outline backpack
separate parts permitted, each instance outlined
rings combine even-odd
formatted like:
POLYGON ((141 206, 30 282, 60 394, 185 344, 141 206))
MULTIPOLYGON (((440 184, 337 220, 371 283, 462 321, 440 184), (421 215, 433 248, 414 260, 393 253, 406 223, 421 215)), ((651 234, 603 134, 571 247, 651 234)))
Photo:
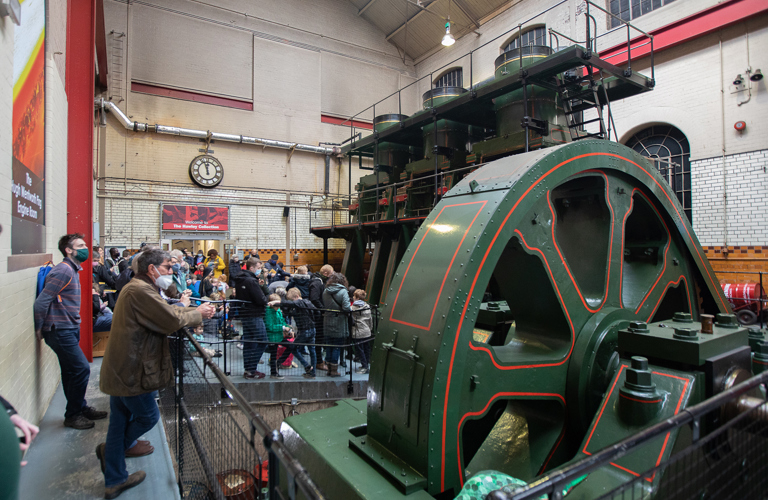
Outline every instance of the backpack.
POLYGON ((116 285, 115 287, 118 292, 121 291, 124 286, 134 277, 134 273, 131 267, 129 266, 122 271, 118 276, 116 280, 116 285))
POLYGON ((46 278, 53 268, 53 264, 51 261, 47 261, 43 267, 40 267, 37 277, 36 296, 37 297, 41 294, 44 287, 46 278))

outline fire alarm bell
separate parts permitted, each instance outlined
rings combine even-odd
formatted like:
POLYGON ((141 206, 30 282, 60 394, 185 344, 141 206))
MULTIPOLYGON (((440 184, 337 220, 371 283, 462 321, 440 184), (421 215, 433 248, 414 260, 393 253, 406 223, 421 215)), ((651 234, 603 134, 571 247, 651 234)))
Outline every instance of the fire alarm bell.
POLYGON ((734 124, 734 128, 738 131, 741 132, 745 130, 746 128, 746 123, 743 121, 738 121, 734 124))

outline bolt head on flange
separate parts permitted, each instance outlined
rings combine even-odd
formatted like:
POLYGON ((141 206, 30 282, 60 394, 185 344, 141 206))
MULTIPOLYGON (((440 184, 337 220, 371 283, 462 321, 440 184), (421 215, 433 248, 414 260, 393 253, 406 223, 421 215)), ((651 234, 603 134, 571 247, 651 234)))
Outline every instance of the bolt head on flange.
POLYGON ((735 315, 731 314, 718 313, 716 316, 716 326, 723 328, 738 328, 739 324, 735 315))
POLYGON ((624 386, 620 388, 618 411, 621 418, 631 425, 645 425, 655 417, 663 406, 663 396, 657 389, 652 377, 652 373, 648 366, 647 358, 636 356, 631 358, 631 365, 627 370, 624 386))

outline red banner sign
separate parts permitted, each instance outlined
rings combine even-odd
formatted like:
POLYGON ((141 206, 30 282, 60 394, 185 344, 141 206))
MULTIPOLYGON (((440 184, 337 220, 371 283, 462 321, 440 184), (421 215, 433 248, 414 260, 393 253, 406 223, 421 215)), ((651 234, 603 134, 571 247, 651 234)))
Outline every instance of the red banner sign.
POLYGON ((162 229, 172 231, 186 230, 199 231, 228 231, 228 207, 222 207, 196 206, 172 205, 163 205, 162 222, 162 229))

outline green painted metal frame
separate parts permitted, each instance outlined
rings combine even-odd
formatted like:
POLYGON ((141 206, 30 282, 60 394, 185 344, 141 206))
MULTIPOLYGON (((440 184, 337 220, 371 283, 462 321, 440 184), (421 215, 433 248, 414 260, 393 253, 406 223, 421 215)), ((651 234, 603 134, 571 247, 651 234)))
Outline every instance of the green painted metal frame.
MULTIPOLYGON (((589 397, 591 389, 607 389, 609 371, 597 371, 599 357, 615 350, 617 332, 633 320, 650 321, 674 294, 696 320, 701 313, 723 313, 731 311, 688 221, 669 187, 645 158, 623 146, 603 140, 587 140, 501 159, 472 172, 444 197, 420 227, 395 271, 382 312, 373 355, 367 402, 367 426, 353 436, 366 439, 365 448, 386 450, 425 479, 426 490, 430 495, 457 493, 463 484, 469 461, 492 462, 494 447, 466 451, 478 445, 466 436, 485 439, 484 422, 492 422, 494 412, 513 416, 550 415, 552 425, 526 430, 525 439, 530 441, 530 456, 525 463, 530 479, 573 458, 602 400, 589 397), (552 197, 563 185, 584 179, 603 188, 603 202, 611 216, 607 223, 610 238, 602 260, 571 250, 558 238, 563 202, 552 197), (658 251, 659 271, 638 304, 625 305, 621 286, 640 286, 623 282, 625 222, 641 203, 651 208, 647 214, 667 234, 658 251), (518 281, 507 279, 507 302, 518 320, 511 342, 498 347, 474 341, 473 331, 485 291, 498 269, 517 273, 518 281), (577 267, 585 262, 604 279, 604 286, 594 293, 594 282, 585 286, 577 267), (549 330, 526 331, 527 323, 547 325, 549 330), (504 267, 510 259, 518 265, 504 267), (602 386, 595 381, 606 378, 602 386)), ((369 473, 363 476, 356 467, 353 473, 339 470, 323 487, 346 483, 355 490, 372 475, 391 475, 389 485, 396 484, 398 471, 369 473)), ((308 415, 287 420, 298 439, 318 431, 308 415)), ((320 458, 331 455, 348 446, 349 436, 314 449, 320 458)), ((393 486, 386 494, 358 494, 363 498, 393 498, 405 492, 393 486)), ((310 461, 305 464, 315 478, 314 465, 310 461)))

